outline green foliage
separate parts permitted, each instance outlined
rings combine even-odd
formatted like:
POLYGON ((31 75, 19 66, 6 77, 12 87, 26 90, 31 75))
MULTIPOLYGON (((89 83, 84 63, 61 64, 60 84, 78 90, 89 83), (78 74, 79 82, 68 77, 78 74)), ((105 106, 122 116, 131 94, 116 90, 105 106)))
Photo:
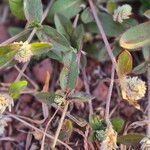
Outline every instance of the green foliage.
POLYGON ((117 7, 117 4, 115 0, 108 0, 107 5, 107 9, 110 14, 112 14, 117 7))
POLYGON ((36 32, 38 33, 36 33, 40 41, 47 42, 52 42, 53 46, 53 50, 66 51, 72 50, 72 46, 71 48, 69 41, 55 29, 49 26, 45 25, 44 25, 36 32))
POLYGON ((133 62, 131 54, 130 55, 129 51, 125 50, 119 55, 117 62, 117 70, 120 77, 124 76, 131 72, 133 67, 133 62))
POLYGON ((74 100, 72 101, 86 102, 93 100, 95 97, 91 95, 84 92, 78 92, 76 93, 71 95, 70 99, 74 100))
MULTIPOLYGON (((88 55, 89 56, 101 62, 104 62, 110 60, 110 58, 106 49, 106 48, 102 42, 94 42, 96 43, 92 43, 85 46, 84 48, 88 55)), ((114 46, 112 50, 115 57, 118 56, 121 51, 121 47, 117 44, 114 44, 114 46)))
MULTIPOLYGON (((99 19, 101 20, 102 24, 103 27, 105 32, 108 37, 116 37, 123 33, 124 32, 130 27, 131 27, 137 24, 137 22, 133 19, 131 19, 125 20, 123 24, 118 23, 113 21, 113 19, 111 15, 106 13, 100 12, 99 15, 99 19)), ((99 33, 99 31, 95 22, 91 22, 87 24, 85 24, 85 27, 88 32, 95 33, 99 33)))
POLYGON ((43 10, 43 8, 41 0, 24 0, 24 10, 25 16, 29 24, 39 24, 42 18, 43 10))
POLYGON ((40 54, 45 53, 48 52, 51 48, 52 50, 52 44, 48 43, 43 43, 45 42, 41 43, 43 42, 39 43, 41 42, 35 42, 37 43, 32 43, 31 46, 31 48, 33 55, 42 55, 40 54))
POLYGON ((147 62, 143 62, 141 63, 137 66, 134 68, 133 67, 132 73, 136 74, 137 75, 142 74, 146 72, 148 67, 148 63, 147 62))
POLYGON ((25 20, 24 10, 23 5, 23 1, 25 0, 9 0, 9 3, 12 14, 18 18, 22 20, 25 20))
POLYGON ((37 99, 42 102, 48 104, 50 107, 52 103, 55 103, 55 100, 61 98, 63 98, 60 94, 47 92, 40 92, 36 94, 37 99))
POLYGON ((59 137, 59 139, 61 139, 63 141, 68 141, 70 138, 72 134, 73 130, 73 124, 70 120, 66 119, 63 124, 59 137))
POLYGON ((9 88, 9 92, 13 99, 15 99, 19 98, 20 95, 23 90, 24 90, 28 83, 26 80, 22 80, 24 81, 18 81, 11 84, 9 88))
POLYGON ((134 49, 142 47, 149 45, 150 45, 150 32, 149 28, 150 24, 150 21, 149 21, 147 22, 146 22, 131 28, 124 33, 121 37, 120 40, 120 44, 123 48, 130 49, 134 49))
POLYGON ((78 68, 78 64, 76 54, 73 52, 68 52, 70 53, 66 53, 64 56, 64 59, 63 60, 64 66, 60 74, 60 85, 63 90, 71 90, 75 88, 76 83, 79 72, 78 68))
POLYGON ((88 7, 82 12, 81 16, 81 20, 84 21, 82 22, 86 24, 91 22, 95 20, 94 19, 91 12, 90 13, 90 8, 88 7))
POLYGON ((60 34, 64 35, 64 37, 68 39, 69 42, 70 40, 70 38, 73 31, 73 27, 71 21, 67 18, 64 16, 60 14, 56 14, 54 18, 55 25, 57 30, 60 34))
POLYGON ((106 129, 106 125, 104 120, 99 116, 97 115, 93 115, 91 119, 90 120, 90 124, 93 130, 105 130, 106 129))
POLYGON ((47 19, 50 21, 53 21, 53 19, 55 15, 56 14, 58 13, 63 15, 68 18, 71 18, 79 13, 82 9, 82 7, 80 6, 84 5, 85 5, 85 4, 84 0, 62 0, 64 1, 60 0, 57 0, 54 4, 51 10, 50 11, 47 19))
POLYGON ((2 56, 0 56, 0 69, 2 69, 2 67, 3 67, 11 61, 12 61, 12 60, 15 55, 17 51, 15 50, 10 52, 9 52, 5 54, 2 56))
POLYGON ((117 133, 121 132, 121 131, 123 128, 124 124, 124 120, 120 118, 113 118, 111 121, 112 124, 114 129, 117 133))
POLYGON ((143 14, 146 10, 150 9, 150 1, 146 0, 140 0, 141 4, 140 10, 140 14, 143 15, 143 14))
POLYGON ((84 34, 84 29, 82 24, 81 24, 77 26, 74 30, 71 37, 71 42, 72 46, 78 50, 80 50, 81 45, 83 40, 84 34))
POLYGON ((133 146, 138 145, 140 141, 144 138, 144 135, 136 133, 131 133, 126 135, 120 136, 118 137, 117 142, 121 144, 123 144, 129 146, 133 146))
POLYGON ((148 46, 144 46, 142 49, 143 56, 146 62, 147 61, 148 62, 149 61, 150 49, 149 51, 150 47, 148 46))

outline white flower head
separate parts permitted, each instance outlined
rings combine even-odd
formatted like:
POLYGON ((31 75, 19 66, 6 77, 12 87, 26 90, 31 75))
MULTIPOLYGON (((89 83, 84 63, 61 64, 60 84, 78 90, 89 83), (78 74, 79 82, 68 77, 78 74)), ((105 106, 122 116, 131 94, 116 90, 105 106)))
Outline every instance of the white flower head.
POLYGON ((116 150, 118 146, 117 145, 117 132, 113 129, 112 125, 111 125, 107 127, 105 133, 106 138, 102 141, 101 146, 101 150, 116 150))
POLYGON ((122 95, 123 99, 128 100, 129 100, 133 101, 138 100, 145 96, 146 91, 146 87, 145 82, 140 79, 137 77, 125 77, 120 80, 122 95))
POLYGON ((144 137, 140 142, 141 146, 141 150, 150 150, 150 138, 148 137, 144 137))
POLYGON ((0 115, 0 135, 2 135, 4 133, 5 129, 6 125, 7 127, 7 122, 11 120, 10 118, 2 115, 0 115))
POLYGON ((27 41, 25 42, 21 42, 23 41, 19 42, 19 44, 23 44, 22 45, 16 54, 14 58, 16 60, 19 62, 25 63, 26 62, 30 60, 33 55, 32 51, 31 50, 31 46, 27 41))
POLYGON ((12 98, 12 96, 11 98, 8 94, 2 93, 0 93, 0 114, 1 114, 6 110, 7 106, 10 112, 11 111, 11 107, 14 106, 14 102, 12 98))
POLYGON ((130 5, 126 4, 125 4, 121 6, 120 6, 114 11, 113 18, 114 21, 121 23, 124 21, 122 20, 129 19, 129 17, 132 13, 132 7, 130 5))

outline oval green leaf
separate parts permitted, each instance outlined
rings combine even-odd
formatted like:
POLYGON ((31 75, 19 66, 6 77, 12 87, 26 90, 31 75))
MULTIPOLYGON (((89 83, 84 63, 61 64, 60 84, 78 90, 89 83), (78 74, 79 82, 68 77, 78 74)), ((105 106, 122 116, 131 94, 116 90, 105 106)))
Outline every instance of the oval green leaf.
POLYGON ((119 55, 117 63, 117 67, 118 75, 121 77, 125 75, 126 75, 132 71, 133 64, 133 60, 131 54, 130 55, 129 51, 125 50, 119 55))
POLYGON ((147 22, 146 22, 131 28, 128 30, 121 36, 120 41, 120 45, 125 48, 128 49, 134 49, 149 45, 150 45, 150 21, 149 21, 147 22))
POLYGON ((22 20, 25 20, 25 17, 23 7, 23 0, 9 0, 9 3, 12 14, 18 18, 22 20))

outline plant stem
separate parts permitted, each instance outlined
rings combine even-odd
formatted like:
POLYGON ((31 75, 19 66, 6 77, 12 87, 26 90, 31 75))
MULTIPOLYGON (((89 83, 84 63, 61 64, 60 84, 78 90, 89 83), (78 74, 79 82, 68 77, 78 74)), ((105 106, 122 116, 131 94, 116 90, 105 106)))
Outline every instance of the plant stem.
MULTIPOLYGON (((150 121, 150 50, 149 52, 149 57, 148 66, 147 73, 148 87, 148 121, 150 121)), ((147 136, 149 136, 150 138, 150 125, 148 122, 147 129, 147 136)))
POLYGON ((106 104, 105 117, 106 122, 109 123, 109 114, 110 104, 112 92, 114 83, 115 67, 116 66, 112 65, 111 78, 111 80, 108 93, 107 98, 106 104))
POLYGON ((60 133, 63 123, 64 120, 68 109, 69 103, 69 101, 67 101, 64 108, 62 115, 60 120, 59 125, 56 132, 52 146, 52 149, 54 149, 56 145, 58 137, 60 133))
POLYGON ((109 43, 103 28, 102 25, 101 21, 99 20, 98 15, 96 11, 96 7, 94 5, 93 0, 88 0, 90 7, 92 11, 92 13, 94 17, 100 33, 101 33, 101 35, 105 44, 106 49, 111 59, 113 65, 112 68, 111 81, 108 94, 106 105, 106 110, 105 114, 106 114, 105 116, 106 122, 109 122, 109 114, 110 104, 112 92, 114 80, 115 69, 117 69, 117 65, 116 60, 112 52, 111 47, 109 43))
POLYGON ((92 11, 92 13, 94 17, 99 30, 99 32, 100 32, 102 37, 105 44, 106 49, 110 57, 112 62, 115 67, 115 69, 117 65, 116 60, 113 54, 109 43, 103 28, 102 25, 101 21, 99 19, 96 11, 96 7, 94 5, 93 0, 88 0, 90 6, 92 11))

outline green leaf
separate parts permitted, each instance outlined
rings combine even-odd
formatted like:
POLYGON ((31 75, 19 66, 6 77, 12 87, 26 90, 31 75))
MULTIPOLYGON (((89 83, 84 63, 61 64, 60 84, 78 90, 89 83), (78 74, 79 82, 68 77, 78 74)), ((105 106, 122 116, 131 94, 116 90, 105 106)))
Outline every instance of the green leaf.
POLYGON ((50 107, 52 103, 55 103, 55 98, 58 99, 59 97, 62 98, 62 96, 58 94, 47 92, 40 92, 36 94, 37 99, 41 102, 43 102, 49 105, 50 107))
POLYGON ((114 129, 118 134, 122 129, 124 125, 124 120, 120 118, 113 118, 111 121, 114 129))
POLYGON ((37 32, 38 33, 36 33, 40 41, 47 42, 51 42, 53 45, 53 50, 66 51, 72 50, 72 47, 71 47, 69 42, 64 36, 57 32, 58 31, 53 28, 49 26, 44 25, 44 26, 41 27, 37 32))
POLYGON ((9 92, 10 94, 13 98, 13 99, 17 99, 20 95, 20 93, 24 90, 28 83, 25 79, 24 81, 20 81, 12 83, 9 88, 9 92))
POLYGON ((117 63, 117 70, 120 77, 124 76, 125 75, 126 75, 132 71, 133 64, 133 60, 131 54, 130 55, 129 51, 125 50, 119 55, 117 63))
POLYGON ((93 115, 91 119, 90 118, 90 122, 89 122, 91 127, 92 127, 93 130, 105 130, 106 128, 106 124, 104 120, 105 119, 103 119, 98 115, 93 115))
POLYGON ((73 124, 70 120, 66 119, 63 124, 62 129, 61 127, 61 131, 59 135, 59 139, 63 141, 68 141, 70 138, 72 134, 73 130, 73 124))
POLYGON ((49 21, 53 22, 54 15, 57 13, 61 14, 68 18, 71 18, 79 13, 82 9, 81 5, 85 5, 85 4, 84 0, 62 0, 64 1, 60 0, 57 0, 52 7, 49 13, 48 18, 49 21))
POLYGON ((70 37, 72 33, 73 29, 73 28, 72 24, 70 20, 64 16, 60 14, 56 14, 54 18, 55 24, 57 31, 70 41, 70 37))
POLYGON ((137 75, 144 73, 147 71, 148 63, 146 62, 144 62, 140 64, 133 69, 132 72, 133 73, 137 75))
POLYGON ((123 144, 129 146, 134 146, 138 145, 140 141, 144 138, 144 135, 136 133, 131 133, 126 135, 120 136, 118 137, 117 142, 121 144, 123 144))
POLYGON ((90 12, 90 8, 89 7, 87 8, 83 11, 81 15, 81 20, 84 21, 82 22, 86 24, 92 22, 94 20, 93 17, 92 13, 90 12))
POLYGON ((63 61, 63 55, 60 51, 56 50, 53 50, 49 51, 46 55, 50 58, 58 61, 62 63, 63 61))
POLYGON ((64 61, 63 59, 64 65, 64 66, 61 72, 60 77, 60 85, 63 90, 70 90, 74 89, 76 84, 77 78, 79 73, 77 60, 76 55, 74 52, 68 52, 70 53, 66 53, 64 56, 64 61))
POLYGON ((150 50, 150 46, 146 46, 142 48, 142 51, 145 61, 149 61, 150 50))
POLYGON ((78 50, 79 50, 83 40, 84 34, 84 28, 82 24, 81 24, 77 26, 74 30, 71 37, 71 42, 72 46, 78 50))
POLYGON ((22 20, 25 20, 25 17, 23 7, 23 0, 9 0, 9 4, 12 14, 18 18, 22 20))
POLYGON ((29 24, 33 24, 36 23, 34 24, 38 23, 36 24, 40 23, 40 22, 42 18, 43 12, 43 8, 41 0, 24 0, 24 10, 26 18, 27 19, 29 24))
POLYGON ((114 10, 117 8, 117 4, 115 0, 108 0, 107 5, 107 9, 110 14, 113 14, 114 10))
POLYGON ((40 55, 40 54, 48 52, 52 47, 52 45, 53 44, 49 43, 40 42, 42 43, 38 42, 35 42, 37 43, 32 43, 31 45, 31 49, 34 55, 40 55))
POLYGON ((3 65, 7 65, 11 60, 12 62, 12 60, 15 55, 17 51, 15 50, 10 52, 9 52, 5 54, 2 56, 0 56, 0 69, 1 69, 5 66, 3 65))
POLYGON ((120 41, 120 45, 125 48, 130 49, 134 49, 142 47, 149 45, 150 45, 150 32, 149 28, 150 24, 150 21, 143 23, 139 25, 133 27, 128 30, 121 36, 120 41))
POLYGON ((9 44, 5 46, 0 46, 0 57, 10 52, 14 51, 19 50, 19 49, 22 45, 18 43, 12 43, 14 44, 9 44))
POLYGON ((70 99, 74 101, 87 102, 93 100, 95 97, 91 95, 84 92, 78 92, 76 93, 71 95, 70 99))

